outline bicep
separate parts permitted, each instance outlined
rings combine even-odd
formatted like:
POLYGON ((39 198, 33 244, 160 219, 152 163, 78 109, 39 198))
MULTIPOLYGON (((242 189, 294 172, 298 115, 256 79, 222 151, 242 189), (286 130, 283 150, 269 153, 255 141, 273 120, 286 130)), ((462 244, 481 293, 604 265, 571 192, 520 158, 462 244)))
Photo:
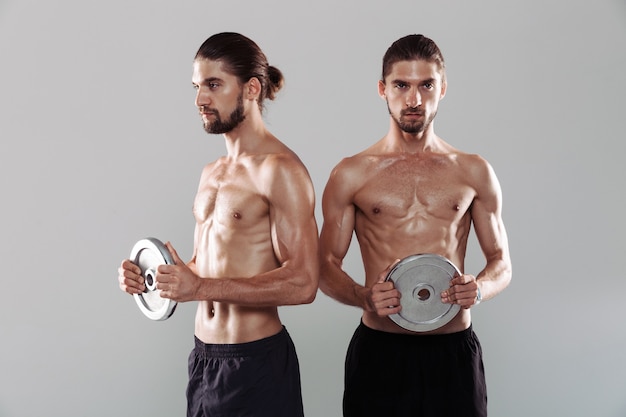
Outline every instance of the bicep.
POLYGON ((316 259, 318 241, 317 226, 314 214, 315 197, 312 184, 307 173, 300 169, 296 169, 278 179, 272 188, 269 198, 270 214, 270 222, 272 241, 277 259, 282 264, 288 261, 306 263, 316 259))
POLYGON ((487 258, 507 256, 507 238, 502 216, 502 194, 499 182, 493 170, 489 165, 485 163, 481 170, 477 180, 477 195, 472 205, 472 218, 477 238, 483 252, 487 258))
POLYGON ((320 255, 323 262, 332 262, 340 264, 343 259, 346 255, 350 245, 353 234, 355 223, 355 207, 351 197, 352 193, 348 188, 348 182, 336 175, 331 175, 323 194, 322 207, 324 221, 320 236, 320 255))

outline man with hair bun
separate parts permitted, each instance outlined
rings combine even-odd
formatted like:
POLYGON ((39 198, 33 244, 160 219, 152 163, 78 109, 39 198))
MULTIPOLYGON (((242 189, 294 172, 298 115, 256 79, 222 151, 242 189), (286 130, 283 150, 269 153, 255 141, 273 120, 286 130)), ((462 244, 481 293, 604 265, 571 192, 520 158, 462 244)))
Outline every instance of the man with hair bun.
MULTIPOLYGON (((267 58, 255 42, 240 34, 227 32, 213 35, 201 45, 193 62, 192 83, 196 90, 195 102, 207 133, 224 135, 227 154, 203 168, 192 212, 196 220, 193 255, 189 262, 183 262, 168 241, 167 246, 175 261, 175 265, 163 265, 158 268, 157 287, 163 297, 179 302, 199 301, 195 322, 195 347, 189 357, 188 416, 249 416, 294 417, 303 416, 299 363, 293 342, 279 317, 278 306, 312 303, 318 289, 318 230, 314 215, 315 197, 309 173, 297 155, 267 130, 262 117, 264 99, 273 100, 283 84, 283 74, 268 63, 267 58)), ((146 288, 140 269, 129 260, 124 260, 118 273, 121 290, 131 294, 139 294, 146 288)))

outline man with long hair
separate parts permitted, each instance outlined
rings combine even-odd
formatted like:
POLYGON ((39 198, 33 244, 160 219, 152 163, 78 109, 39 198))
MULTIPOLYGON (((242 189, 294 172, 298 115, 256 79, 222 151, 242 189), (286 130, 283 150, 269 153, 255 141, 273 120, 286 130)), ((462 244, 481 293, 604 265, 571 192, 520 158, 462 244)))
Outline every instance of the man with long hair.
MULTIPOLYGON (((195 102, 207 133, 224 135, 227 154, 203 168, 193 209, 196 222, 193 255, 189 262, 182 261, 171 244, 167 244, 176 264, 158 267, 157 287, 162 297, 180 302, 199 301, 195 322, 195 346, 189 358, 188 416, 242 416, 295 417, 303 415, 299 365, 294 345, 278 314, 278 306, 312 303, 318 287, 318 235, 314 213, 315 197, 312 183, 306 168, 296 154, 267 130, 262 117, 264 99, 273 99, 283 84, 283 74, 276 68, 268 64, 266 56, 251 39, 236 33, 219 33, 206 40, 199 49, 193 62, 192 82, 197 92, 195 102)), ((129 260, 124 260, 120 268, 119 280, 121 289, 131 294, 141 293, 145 288, 140 269, 129 260)))

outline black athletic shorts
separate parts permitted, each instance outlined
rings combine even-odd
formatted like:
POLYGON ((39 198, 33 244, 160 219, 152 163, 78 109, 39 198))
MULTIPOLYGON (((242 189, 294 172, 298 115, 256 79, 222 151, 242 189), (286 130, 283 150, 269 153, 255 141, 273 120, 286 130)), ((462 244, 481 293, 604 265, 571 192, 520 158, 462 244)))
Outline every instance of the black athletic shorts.
POLYGON ((187 417, 303 417, 303 409, 299 365, 294 345, 285 327, 276 335, 261 340, 240 344, 205 344, 195 337, 195 347, 190 354, 188 363, 189 381, 187 392, 187 417))
POLYGON ((345 387, 343 403, 344 417, 416 417, 487 417, 487 397, 481 346, 471 326, 462 332, 442 335, 417 335, 395 334, 374 330, 361 323, 354 333, 347 352, 345 368, 345 387))

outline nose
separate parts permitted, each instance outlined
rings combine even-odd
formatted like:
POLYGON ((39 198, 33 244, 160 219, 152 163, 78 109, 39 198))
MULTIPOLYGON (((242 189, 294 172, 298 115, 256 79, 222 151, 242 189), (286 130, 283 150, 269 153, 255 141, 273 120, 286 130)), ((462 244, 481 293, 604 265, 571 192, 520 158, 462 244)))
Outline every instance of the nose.
POLYGON ((208 92, 202 86, 197 89, 195 100, 195 103, 196 107, 200 108, 202 106, 206 106, 210 104, 210 98, 208 92))
POLYGON ((415 108, 421 105, 422 104, 421 100, 421 96, 419 92, 416 88, 411 88, 408 93, 407 99, 406 102, 407 107, 411 108, 415 108))

